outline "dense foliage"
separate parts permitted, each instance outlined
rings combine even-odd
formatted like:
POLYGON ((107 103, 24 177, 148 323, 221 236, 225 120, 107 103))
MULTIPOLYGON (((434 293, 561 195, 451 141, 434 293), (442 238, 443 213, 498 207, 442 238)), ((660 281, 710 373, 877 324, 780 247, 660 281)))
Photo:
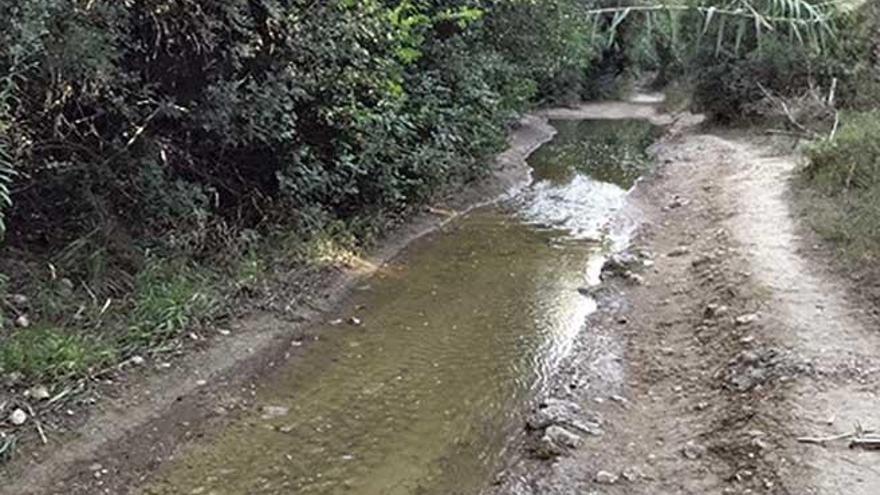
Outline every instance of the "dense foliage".
POLYGON ((657 71, 659 86, 674 82, 692 87, 693 108, 717 120, 732 122, 767 117, 771 106, 778 106, 778 99, 798 98, 808 104, 807 92, 814 99, 821 91, 826 98, 834 87, 835 102, 854 107, 867 101, 864 91, 872 77, 872 49, 869 4, 857 9, 858 2, 823 2, 816 0, 694 0, 686 2, 624 2, 619 6, 588 10, 590 14, 608 21, 611 43, 619 45, 626 58, 624 65, 632 71, 657 71))
POLYGON ((299 2, 276 0, 148 0, 124 2, 88 2, 49 0, 9 1, 0 2, 0 89, 1 182, 12 187, 13 208, 8 212, 7 245, 54 254, 65 269, 82 269, 84 256, 108 249, 108 258, 139 258, 128 251, 133 244, 182 247, 196 252, 214 249, 210 236, 228 233, 217 223, 252 228, 275 224, 304 226, 322 217, 349 218, 366 210, 397 210, 425 199, 447 183, 472 179, 483 172, 485 154, 500 145, 504 123, 535 96, 552 98, 583 76, 591 50, 573 12, 575 2, 383 2, 377 1, 299 2))
MULTIPOLYGON (((301 239, 330 232, 361 242, 385 228, 385 221, 449 188, 481 176, 487 169, 487 156, 502 145, 506 124, 530 103, 578 96, 594 51, 577 1, 413 0, 341 0, 322 2, 303 0, 0 0, 0 206, 5 214, 4 256, 0 267, 13 291, 32 295, 30 316, 58 326, 97 326, 88 314, 105 314, 105 302, 137 294, 125 312, 143 318, 122 324, 144 340, 177 332, 192 318, 180 307, 191 302, 193 282, 185 276, 194 264, 208 265, 224 254, 248 255, 254 243, 280 232, 301 239), (168 272, 176 281, 151 278, 155 259, 185 259, 168 272)), ((7 306, 13 318, 23 309, 7 306)))
POLYGON ((845 103, 852 109, 840 113, 840 128, 811 144, 807 150, 807 162, 801 174, 800 203, 808 220, 817 232, 845 256, 847 269, 866 282, 866 294, 880 304, 880 231, 880 3, 866 3, 859 15, 860 23, 852 25, 845 45, 857 47, 857 57, 848 59, 852 62, 847 68, 849 77, 843 79, 846 97, 845 103))
POLYGON ((843 115, 844 123, 834 138, 825 139, 811 145, 807 151, 808 163, 802 174, 802 179, 807 188, 805 195, 810 201, 808 214, 815 229, 825 238, 834 242, 859 263, 868 262, 859 268, 873 268, 880 257, 880 110, 843 115))

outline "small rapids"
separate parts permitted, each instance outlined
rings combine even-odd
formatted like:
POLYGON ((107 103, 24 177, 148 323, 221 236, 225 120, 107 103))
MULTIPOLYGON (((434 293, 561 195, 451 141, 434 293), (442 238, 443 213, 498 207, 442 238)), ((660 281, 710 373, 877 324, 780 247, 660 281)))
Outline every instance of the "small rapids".
POLYGON ((442 495, 479 493, 487 484, 522 428, 523 407, 540 394, 572 344, 596 304, 576 289, 596 282, 605 255, 627 241, 633 222, 620 218, 628 192, 649 163, 644 151, 656 137, 656 128, 643 121, 559 121, 557 138, 532 156, 534 183, 511 198, 478 209, 417 241, 354 292, 324 325, 310 332, 313 341, 303 357, 275 372, 255 394, 255 410, 211 437, 200 440, 154 476, 142 494, 285 494, 442 495))

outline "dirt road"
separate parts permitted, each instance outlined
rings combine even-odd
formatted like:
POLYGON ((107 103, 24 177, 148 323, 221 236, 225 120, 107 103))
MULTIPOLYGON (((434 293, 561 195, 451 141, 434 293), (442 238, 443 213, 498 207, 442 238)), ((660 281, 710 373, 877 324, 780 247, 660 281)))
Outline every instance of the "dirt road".
MULTIPOLYGON (((878 326, 856 294, 827 267, 793 217, 788 192, 796 158, 757 137, 691 129, 676 133, 657 148, 661 168, 633 192, 633 205, 648 219, 632 249, 636 275, 607 273, 609 279, 599 292, 600 307, 558 383, 555 397, 581 406, 580 420, 602 424, 599 434, 585 435, 578 449, 553 461, 524 460, 501 476, 495 493, 571 494, 576 493, 647 494, 768 493, 779 494, 880 494, 880 452, 849 448, 849 438, 838 438, 817 444, 804 440, 824 440, 880 425, 876 380, 880 354, 878 326)), ((540 446, 541 430, 532 439, 540 446)))

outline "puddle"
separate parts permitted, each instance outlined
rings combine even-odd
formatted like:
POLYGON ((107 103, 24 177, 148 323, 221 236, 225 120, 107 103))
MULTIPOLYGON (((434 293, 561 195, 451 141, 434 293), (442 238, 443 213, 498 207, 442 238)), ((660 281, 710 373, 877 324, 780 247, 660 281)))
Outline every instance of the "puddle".
POLYGON ((595 281, 604 253, 627 238, 626 228, 610 229, 610 220, 622 206, 627 192, 648 163, 643 151, 656 136, 651 125, 641 121, 555 122, 560 134, 531 158, 536 182, 515 197, 475 211, 439 231, 419 239, 359 289, 330 320, 346 320, 316 331, 320 338, 299 361, 270 378, 255 399, 263 409, 198 444, 162 470, 141 494, 301 494, 428 495, 475 494, 485 488, 511 442, 521 430, 523 404, 541 393, 595 305, 576 290, 595 281))

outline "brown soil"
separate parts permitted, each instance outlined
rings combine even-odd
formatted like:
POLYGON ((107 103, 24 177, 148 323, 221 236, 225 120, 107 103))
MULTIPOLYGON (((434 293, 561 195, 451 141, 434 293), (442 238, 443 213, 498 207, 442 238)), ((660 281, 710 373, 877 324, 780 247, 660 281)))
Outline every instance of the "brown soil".
POLYGON ((879 453, 849 448, 849 439, 829 440, 824 446, 797 441, 799 437, 832 437, 880 425, 876 380, 880 343, 875 320, 859 307, 864 304, 849 293, 847 285, 825 268, 823 259, 808 255, 789 206, 787 192, 796 157, 755 136, 689 128, 658 145, 659 170, 634 190, 633 205, 646 219, 631 250, 653 254, 653 266, 642 271, 643 282, 611 278, 599 292, 600 307, 556 385, 555 397, 576 401, 584 408, 583 419, 602 418, 603 433, 587 437, 575 452, 549 462, 526 457, 500 477, 495 493, 569 494, 574 493, 663 494, 756 493, 793 494, 880 493, 880 471, 875 466, 879 453))
MULTIPOLYGON (((629 215, 646 219, 631 249, 652 254, 653 265, 642 268, 640 278, 609 278, 598 292, 600 306, 559 375, 553 396, 581 404, 585 418, 601 417, 602 433, 585 437, 579 449, 549 462, 524 455, 499 476, 493 493, 546 494, 880 493, 880 469, 873 467, 880 453, 848 448, 848 440, 829 441, 825 446, 797 442, 800 436, 826 437, 851 432, 857 423, 866 428, 880 427, 876 379, 880 341, 875 322, 847 292, 848 285, 821 267, 822 259, 806 255, 785 195, 796 159, 753 137, 701 130, 686 118, 678 121, 656 151, 661 167, 634 189, 629 215)), ((125 493, 171 457, 180 444, 227 424, 249 408, 254 385, 269 370, 310 350, 308 345, 291 349, 290 342, 316 340, 309 328, 357 282, 415 238, 457 216, 453 214, 424 214, 388 240, 369 262, 308 286, 312 296, 295 323, 269 314, 257 314, 231 325, 232 334, 150 373, 121 373, 89 413, 73 411, 87 420, 71 433, 49 432, 49 446, 31 448, 5 470, 0 494, 77 493, 125 493)), ((432 211, 461 211, 527 180, 526 156, 552 135, 544 119, 604 115, 610 118, 640 117, 671 122, 637 105, 613 104, 550 112, 525 120, 511 139, 511 149, 500 157, 494 178, 432 211)))

